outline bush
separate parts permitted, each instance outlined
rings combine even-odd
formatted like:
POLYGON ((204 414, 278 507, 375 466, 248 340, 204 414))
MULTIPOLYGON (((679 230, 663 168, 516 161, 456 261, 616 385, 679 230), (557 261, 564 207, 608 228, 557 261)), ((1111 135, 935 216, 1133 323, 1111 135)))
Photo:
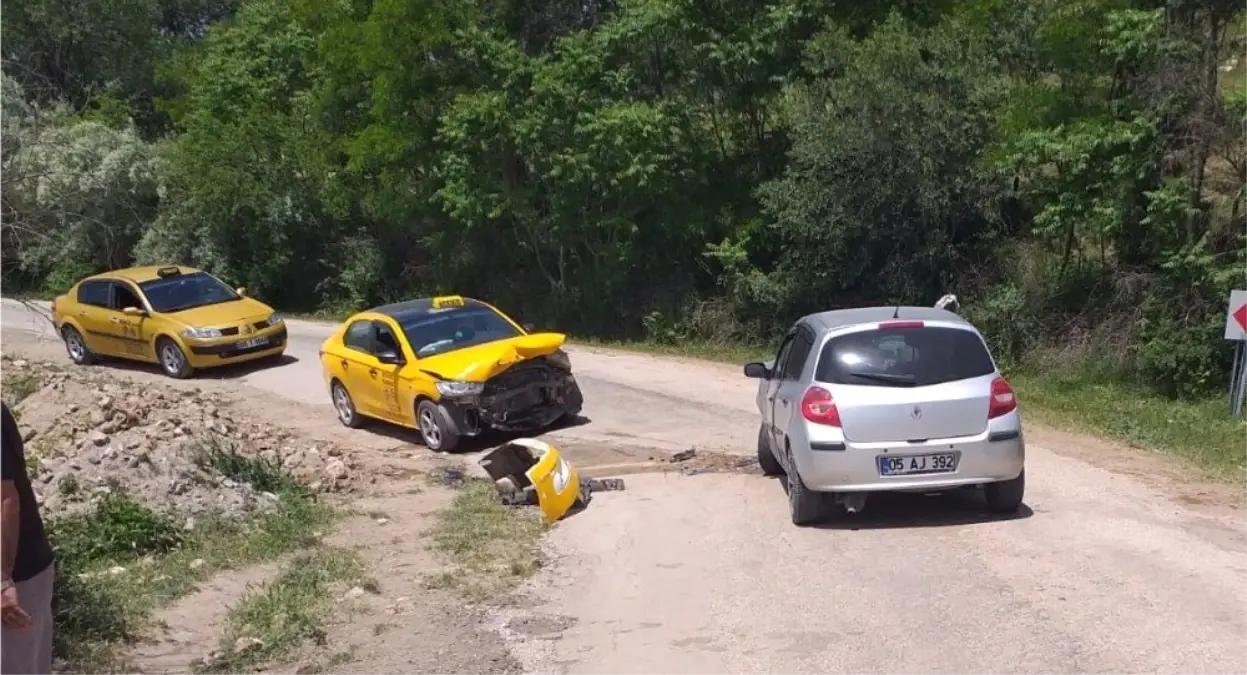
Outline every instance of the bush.
POLYGON ((127 560, 146 555, 167 553, 182 544, 181 533, 171 518, 134 500, 122 490, 105 496, 91 512, 48 519, 47 532, 57 558, 57 578, 54 594, 54 655, 84 666, 105 667, 93 659, 93 655, 105 656, 109 654, 107 644, 132 641, 137 628, 134 617, 127 607, 127 600, 116 587, 88 576, 107 563, 127 560))

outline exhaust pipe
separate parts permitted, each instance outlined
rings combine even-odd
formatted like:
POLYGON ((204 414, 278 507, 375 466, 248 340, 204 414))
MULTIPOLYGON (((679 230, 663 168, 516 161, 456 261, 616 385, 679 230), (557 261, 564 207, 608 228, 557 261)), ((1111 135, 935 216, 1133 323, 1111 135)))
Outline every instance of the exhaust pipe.
POLYGON ((863 511, 869 493, 863 492, 852 492, 850 493, 841 493, 837 495, 836 501, 843 506, 848 513, 853 514, 863 511))

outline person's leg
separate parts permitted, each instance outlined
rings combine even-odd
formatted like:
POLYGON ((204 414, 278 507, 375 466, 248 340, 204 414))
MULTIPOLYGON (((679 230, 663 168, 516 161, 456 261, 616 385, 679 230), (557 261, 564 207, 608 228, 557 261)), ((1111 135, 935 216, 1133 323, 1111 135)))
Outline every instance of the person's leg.
POLYGON ((54 566, 50 565, 47 569, 32 578, 17 584, 18 597, 22 608, 31 616, 31 622, 24 631, 4 629, 0 639, 0 670, 4 673, 27 673, 38 675, 49 673, 51 668, 51 645, 53 622, 51 603, 55 572, 54 566))

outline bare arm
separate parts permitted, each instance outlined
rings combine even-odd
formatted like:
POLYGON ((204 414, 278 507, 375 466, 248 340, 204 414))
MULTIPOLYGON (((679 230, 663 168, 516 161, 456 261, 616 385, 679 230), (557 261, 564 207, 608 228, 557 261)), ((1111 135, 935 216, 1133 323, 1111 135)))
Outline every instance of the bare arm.
POLYGON ((11 579, 16 557, 20 526, 20 505, 18 493, 13 480, 3 480, 0 484, 0 563, 2 567, 3 579, 11 579))

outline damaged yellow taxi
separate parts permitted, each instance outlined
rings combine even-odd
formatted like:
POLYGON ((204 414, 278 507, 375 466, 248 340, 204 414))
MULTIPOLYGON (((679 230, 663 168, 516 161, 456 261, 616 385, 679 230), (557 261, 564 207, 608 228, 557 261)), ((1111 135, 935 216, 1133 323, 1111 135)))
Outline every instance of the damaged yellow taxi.
POLYGON ((377 307, 351 316, 321 345, 320 356, 324 378, 339 420, 348 427, 359 427, 371 418, 418 430, 425 446, 438 451, 453 451, 464 439, 491 429, 506 431, 535 431, 579 414, 584 400, 563 347, 565 334, 528 331, 502 312, 483 301, 457 296, 416 299, 377 307))

